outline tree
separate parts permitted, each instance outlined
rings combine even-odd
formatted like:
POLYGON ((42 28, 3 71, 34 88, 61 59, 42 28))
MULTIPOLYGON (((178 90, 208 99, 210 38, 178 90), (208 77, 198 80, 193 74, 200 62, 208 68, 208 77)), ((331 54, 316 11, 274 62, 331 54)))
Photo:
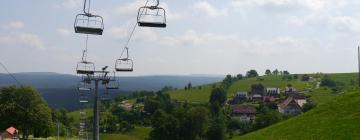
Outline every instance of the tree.
POLYGON ((224 105, 226 100, 227 99, 225 90, 221 88, 214 88, 211 93, 209 102, 212 104, 217 103, 220 105, 224 105))
POLYGON ((226 138, 226 127, 224 119, 225 120, 221 114, 220 116, 216 116, 213 120, 207 132, 207 139, 210 140, 225 140, 226 138))
POLYGON ((317 105, 310 101, 306 103, 305 103, 302 108, 302 112, 306 112, 310 110, 316 106, 317 105))
POLYGON ((290 73, 286 70, 284 70, 283 73, 285 75, 290 75, 290 73))
POLYGON ((265 72, 265 75, 271 75, 271 70, 267 69, 265 72))
POLYGON ((174 115, 179 121, 180 125, 180 132, 179 137, 184 140, 190 140, 203 139, 204 135, 206 134, 206 130, 209 119, 209 112, 207 108, 203 107, 194 107, 190 108, 182 108, 178 109, 174 115))
POLYGON ((268 111, 258 114, 256 117, 255 125, 257 129, 263 128, 270 125, 278 122, 282 119, 282 115, 278 112, 274 110, 268 110, 268 111))
POLYGON ((278 75, 279 73, 280 72, 276 69, 272 72, 274 76, 275 75, 278 75))
POLYGON ((237 76, 236 76, 238 80, 242 80, 243 79, 243 75, 241 74, 237 74, 237 76))
POLYGON ((301 81, 309 81, 310 80, 310 76, 306 74, 304 74, 303 76, 302 74, 301 81))
POLYGON ((331 87, 331 88, 336 87, 336 81, 335 81, 332 79, 331 79, 329 75, 326 75, 322 78, 320 86, 324 86, 331 87))
POLYGON ((153 140, 179 140, 179 121, 175 117, 170 114, 168 114, 162 110, 160 109, 159 108, 152 116, 151 122, 153 130, 150 132, 150 139, 153 140))
POLYGON ((247 72, 246 75, 246 76, 250 78, 253 77, 257 77, 258 75, 257 71, 255 70, 251 70, 247 72))
POLYGON ((187 86, 187 90, 188 88, 190 90, 192 87, 192 85, 190 81, 187 86))
POLYGON ((296 74, 294 74, 293 79, 298 79, 298 75, 296 74))
POLYGON ((44 100, 36 90, 30 87, 20 87, 13 86, 0 89, 0 120, 1 120, 0 124, 1 130, 5 130, 6 127, 13 126, 19 129, 23 139, 28 139, 28 136, 32 134, 37 136, 46 137, 50 135, 50 132, 53 125, 51 115, 51 111, 48 106, 44 100))

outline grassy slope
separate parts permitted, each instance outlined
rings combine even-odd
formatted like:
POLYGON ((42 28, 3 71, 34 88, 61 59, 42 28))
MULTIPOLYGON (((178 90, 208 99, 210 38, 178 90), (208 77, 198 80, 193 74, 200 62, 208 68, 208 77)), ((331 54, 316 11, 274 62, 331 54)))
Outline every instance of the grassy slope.
MULTIPOLYGON (((134 130, 130 132, 126 133, 118 134, 100 134, 100 139, 107 140, 120 140, 118 139, 125 140, 142 140, 146 138, 149 134, 151 130, 150 128, 144 127, 136 126, 134 130)), ((79 124, 79 119, 80 115, 79 111, 74 111, 68 114, 70 117, 74 118, 75 122, 75 124, 79 124)), ((92 110, 90 109, 86 109, 87 115, 90 116, 92 115, 92 110)))
MULTIPOLYGON (((360 89, 352 90, 346 93, 338 94, 331 93, 330 89, 321 88, 307 94, 311 95, 311 99, 318 104, 316 108, 308 112, 301 115, 279 123, 258 131, 246 135, 241 137, 236 137, 233 139, 360 139, 360 89)), ((345 83, 347 89, 351 89, 354 85, 349 85, 351 79, 355 80, 357 78, 357 74, 353 73, 346 73, 342 74, 331 74, 330 76, 337 81, 345 83)))
POLYGON ((237 139, 280 139, 360 139, 360 91, 358 88, 356 91, 348 92, 343 94, 336 98, 334 98, 327 102, 322 104, 318 107, 308 112, 301 115, 279 123, 266 128, 246 135, 241 137, 237 137, 233 139, 237 139))
MULTIPOLYGON (((234 83, 229 89, 227 93, 229 97, 233 96, 235 92, 240 91, 248 91, 250 90, 250 86, 255 83, 261 83, 265 86, 268 87, 277 87, 283 90, 286 86, 289 83, 299 90, 303 90, 303 89, 307 88, 307 82, 303 82, 299 80, 291 80, 293 81, 282 80, 282 76, 263 76, 265 77, 260 77, 264 79, 265 80, 261 81, 257 80, 257 78, 251 78, 240 80, 234 83)), ((188 100, 192 102, 199 102, 204 103, 208 102, 209 98, 212 88, 212 84, 203 86, 201 90, 197 89, 185 90, 178 90, 172 91, 171 90, 170 95, 172 99, 176 99, 181 101, 188 100)))

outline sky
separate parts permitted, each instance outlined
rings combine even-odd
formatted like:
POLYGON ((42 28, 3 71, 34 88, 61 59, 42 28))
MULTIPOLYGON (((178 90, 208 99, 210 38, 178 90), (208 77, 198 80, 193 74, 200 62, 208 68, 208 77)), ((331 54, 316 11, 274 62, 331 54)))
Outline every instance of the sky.
MULTIPOLYGON (((360 1, 356 0, 218 0, 160 0, 160 6, 166 9, 167 21, 167 28, 137 28, 129 45, 130 56, 134 61, 134 73, 123 73, 119 75, 177 75, 200 74, 242 74, 251 69, 255 69, 262 75, 266 69, 287 70, 291 73, 338 72, 357 72, 357 49, 360 37, 360 1)), ((86 34, 74 34, 73 26, 76 14, 82 13, 82 0, 1 0, 0 5, 0 59, 8 68, 12 72, 53 72, 69 74, 75 74, 76 65, 81 59, 82 51, 85 47, 86 34)), ((94 62, 99 70, 102 66, 110 66, 110 71, 114 69, 115 60, 119 57, 132 28, 136 22, 136 18, 139 7, 145 4, 146 0, 91 0, 91 13, 101 15, 104 19, 105 28, 103 36, 89 36, 88 60, 94 62)))

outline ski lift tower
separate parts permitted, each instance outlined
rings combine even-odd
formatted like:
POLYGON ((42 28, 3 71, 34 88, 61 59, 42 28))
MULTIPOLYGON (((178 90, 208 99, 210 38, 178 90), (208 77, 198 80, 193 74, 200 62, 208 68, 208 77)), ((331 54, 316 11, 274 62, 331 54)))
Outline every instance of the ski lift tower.
POLYGON ((103 70, 100 71, 93 71, 93 75, 88 74, 88 75, 84 77, 84 81, 92 81, 95 83, 94 94, 94 100, 93 111, 94 115, 93 126, 93 140, 99 140, 99 103, 99 82, 101 82, 100 84, 105 84, 109 83, 110 79, 110 76, 108 76, 109 72, 110 71, 106 71, 107 66, 101 69, 103 70))

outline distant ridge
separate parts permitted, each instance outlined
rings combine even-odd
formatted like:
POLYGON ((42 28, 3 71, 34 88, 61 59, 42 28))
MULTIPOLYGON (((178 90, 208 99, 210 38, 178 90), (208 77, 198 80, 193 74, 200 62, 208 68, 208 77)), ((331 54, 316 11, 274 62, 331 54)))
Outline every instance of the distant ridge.
MULTIPOLYGON (((47 100, 49 105, 53 107, 63 107, 71 109, 78 108, 72 104, 68 104, 69 100, 70 101, 76 102, 77 98, 77 92, 76 87, 79 80, 80 82, 80 77, 75 75, 54 73, 55 72, 24 72, 20 73, 14 73, 13 75, 23 84, 27 86, 32 86, 38 89, 42 93, 45 100, 47 100)), ((188 75, 148 75, 144 76, 136 76, 116 77, 120 83, 120 88, 118 92, 113 94, 113 97, 117 95, 123 94, 127 94, 132 91, 143 90, 155 91, 159 90, 165 86, 171 86, 175 88, 182 88, 190 82, 195 86, 217 82, 222 80, 223 77, 210 76, 188 75)), ((0 73, 0 87, 5 86, 14 85, 15 83, 11 77, 6 74, 0 73)))

